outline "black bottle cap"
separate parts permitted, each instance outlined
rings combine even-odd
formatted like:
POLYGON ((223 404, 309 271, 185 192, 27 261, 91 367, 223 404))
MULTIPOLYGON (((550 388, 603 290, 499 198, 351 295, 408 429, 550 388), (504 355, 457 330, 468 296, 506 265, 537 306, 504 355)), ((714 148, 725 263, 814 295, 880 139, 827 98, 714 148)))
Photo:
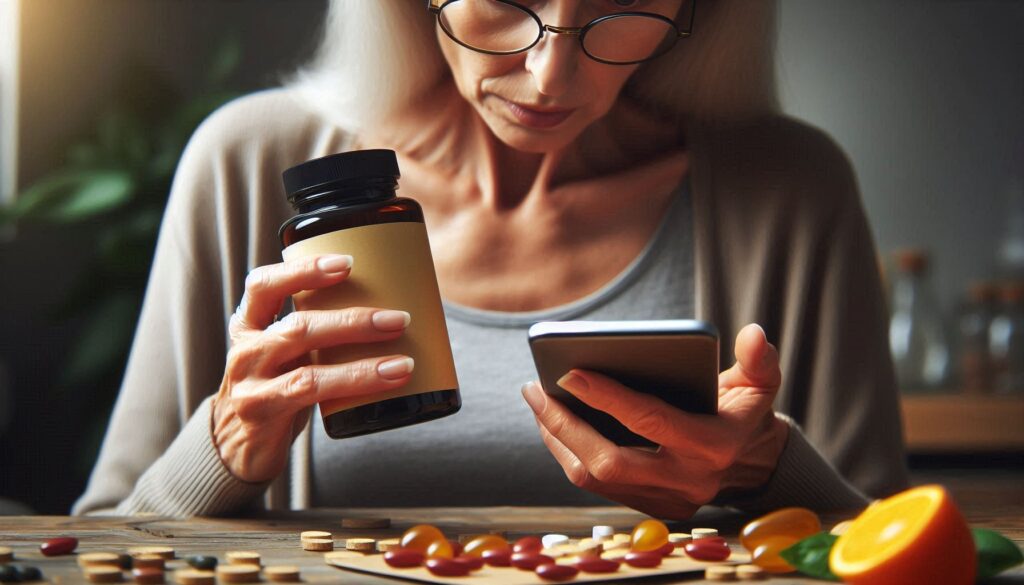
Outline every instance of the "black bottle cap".
POLYGON ((293 201, 297 198, 321 191, 358 186, 358 182, 383 180, 396 183, 400 175, 395 151, 383 149, 375 149, 340 153, 311 160, 285 170, 282 175, 288 199, 293 201))

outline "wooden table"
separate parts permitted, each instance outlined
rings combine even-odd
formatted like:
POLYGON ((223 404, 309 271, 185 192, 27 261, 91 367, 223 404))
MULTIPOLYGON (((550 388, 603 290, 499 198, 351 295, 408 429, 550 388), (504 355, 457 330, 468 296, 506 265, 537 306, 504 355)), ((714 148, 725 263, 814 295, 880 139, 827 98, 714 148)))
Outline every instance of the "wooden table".
MULTIPOLYGON (((300 566, 305 583, 395 584, 404 582, 344 571, 325 565, 321 553, 301 551, 297 539, 301 530, 326 530, 334 533, 336 539, 359 536, 383 538, 396 536, 411 525, 424 522, 438 525, 450 536, 504 530, 509 537, 554 532, 586 536, 594 524, 608 524, 624 531, 646 517, 626 508, 610 507, 574 508, 475 508, 318 510, 242 519, 176 519, 156 517, 113 518, 36 516, 0 518, 0 544, 12 546, 20 562, 38 565, 53 583, 85 583, 74 556, 44 558, 37 547, 45 539, 62 535, 76 536, 80 541, 78 552, 101 551, 123 552, 128 546, 147 545, 173 546, 180 557, 193 554, 214 554, 221 558, 228 550, 254 550, 261 553, 265 564, 292 564, 300 566), (341 517, 391 517, 392 527, 386 530, 356 530, 340 528, 341 517)), ((982 477, 941 478, 954 494, 972 525, 998 530, 1024 548, 1024 486, 1020 472, 1000 475, 986 474, 982 477)), ((682 532, 697 526, 714 526, 732 542, 749 517, 722 510, 706 509, 690 521, 672 526, 682 532)), ((1024 583, 1024 568, 1019 567, 990 583, 1024 583)), ((766 582, 774 585, 823 582, 795 576, 780 576, 766 582)), ((703 578, 684 579, 654 580, 658 583, 682 582, 703 583, 703 578)), ((845 517, 840 515, 823 518, 828 527, 845 517)), ((920 483, 934 478, 918 477, 920 483)))

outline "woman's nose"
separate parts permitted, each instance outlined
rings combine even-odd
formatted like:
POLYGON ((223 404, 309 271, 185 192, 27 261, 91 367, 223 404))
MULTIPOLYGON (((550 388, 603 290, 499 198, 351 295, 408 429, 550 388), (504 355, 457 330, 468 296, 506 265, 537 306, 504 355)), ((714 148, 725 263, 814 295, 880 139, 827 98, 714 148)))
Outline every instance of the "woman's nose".
POLYGON ((526 68, 533 78, 538 92, 544 95, 552 97, 558 97, 564 94, 571 85, 582 51, 576 36, 546 31, 541 41, 527 52, 525 63, 526 68))

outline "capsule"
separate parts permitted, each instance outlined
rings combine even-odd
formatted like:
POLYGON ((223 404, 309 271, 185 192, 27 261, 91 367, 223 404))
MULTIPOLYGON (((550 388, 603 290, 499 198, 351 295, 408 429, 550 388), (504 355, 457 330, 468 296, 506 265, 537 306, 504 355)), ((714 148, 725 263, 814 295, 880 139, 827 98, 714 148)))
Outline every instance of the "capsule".
POLYGON ((469 565, 458 562, 450 558, 429 558, 426 562, 426 567, 433 575, 443 577, 459 577, 468 575, 470 571, 469 565))
POLYGON ((78 544, 77 538, 71 537, 59 537, 48 540, 40 546, 41 553, 46 556, 57 556, 71 553, 77 548, 78 544))
POLYGON ((688 556, 696 560, 707 561, 720 561, 728 559, 731 554, 731 550, 724 540, 719 538, 704 538, 687 543, 684 547, 684 550, 688 556))
POLYGON ((418 567, 422 565, 425 557, 423 553, 413 549, 399 548, 388 551, 384 555, 384 559, 387 564, 394 568, 405 568, 418 567))
POLYGON ((584 573, 598 573, 598 574, 615 572, 619 569, 620 563, 612 560, 595 557, 582 559, 574 564, 584 573))
POLYGON ((579 571, 577 567, 570 565, 560 565, 553 562, 540 565, 536 567, 535 572, 541 579, 548 581, 565 581, 573 579, 578 575, 579 571))
POLYGON ((631 551, 623 557, 624 562, 632 567, 641 568, 651 568, 659 566, 662 561, 662 555, 654 551, 631 551))

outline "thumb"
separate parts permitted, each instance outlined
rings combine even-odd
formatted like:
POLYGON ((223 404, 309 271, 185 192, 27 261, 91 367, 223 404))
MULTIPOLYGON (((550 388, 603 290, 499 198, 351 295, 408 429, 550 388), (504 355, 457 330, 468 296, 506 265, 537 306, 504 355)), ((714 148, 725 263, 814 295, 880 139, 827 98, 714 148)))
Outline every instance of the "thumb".
POLYGON ((735 365, 721 375, 719 383, 720 387, 729 387, 746 386, 774 388, 781 384, 781 373, 778 352, 774 346, 768 342, 764 331, 758 324, 749 324, 738 332, 735 343, 734 350, 737 361, 735 365))

